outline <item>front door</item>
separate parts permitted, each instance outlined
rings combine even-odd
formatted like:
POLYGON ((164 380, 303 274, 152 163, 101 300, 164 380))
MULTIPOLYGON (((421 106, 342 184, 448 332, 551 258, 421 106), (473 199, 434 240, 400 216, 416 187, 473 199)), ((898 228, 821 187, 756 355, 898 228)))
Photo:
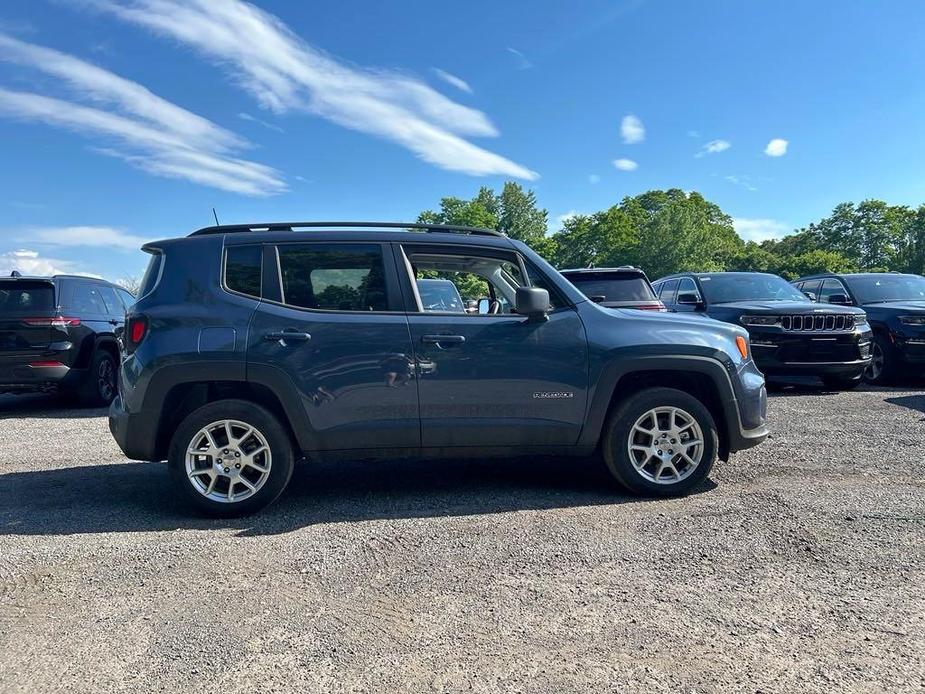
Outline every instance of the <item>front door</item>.
POLYGON ((262 369, 281 370, 296 387, 312 430, 315 450, 417 448, 421 445, 418 400, 408 322, 402 310, 391 246, 373 243, 298 242, 266 247, 265 295, 280 292, 276 299, 259 303, 249 330, 247 359, 249 374, 262 369))
POLYGON ((396 256, 408 274, 403 279, 414 299, 409 307, 409 321, 419 381, 422 439, 423 447, 447 447, 571 445, 577 441, 585 414, 588 376, 588 355, 584 327, 576 311, 554 292, 551 296, 552 309, 546 321, 532 321, 513 312, 516 286, 531 284, 531 276, 539 280, 539 271, 529 269, 515 252, 495 249, 414 244, 396 245, 396 256), (463 307, 422 304, 418 280, 451 280, 461 294, 463 307))

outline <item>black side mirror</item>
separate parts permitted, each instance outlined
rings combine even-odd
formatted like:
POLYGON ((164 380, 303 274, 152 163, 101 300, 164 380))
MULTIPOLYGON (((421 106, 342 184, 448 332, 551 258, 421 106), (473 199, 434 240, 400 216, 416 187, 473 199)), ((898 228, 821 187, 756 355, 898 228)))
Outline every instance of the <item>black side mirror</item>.
POLYGON ((549 295, 546 289, 534 287, 518 287, 516 290, 515 303, 515 307, 518 314, 526 316, 532 320, 545 318, 549 310, 549 295))
POLYGON ((832 294, 829 299, 829 304, 844 305, 851 305, 852 303, 850 299, 847 295, 842 293, 832 294))
POLYGON ((588 297, 592 302, 597 303, 602 303, 606 300, 606 296, 602 295, 594 295, 588 297))
POLYGON ((703 301, 699 294, 691 292, 678 293, 676 303, 682 305, 692 306, 696 308, 699 308, 703 306, 703 301))

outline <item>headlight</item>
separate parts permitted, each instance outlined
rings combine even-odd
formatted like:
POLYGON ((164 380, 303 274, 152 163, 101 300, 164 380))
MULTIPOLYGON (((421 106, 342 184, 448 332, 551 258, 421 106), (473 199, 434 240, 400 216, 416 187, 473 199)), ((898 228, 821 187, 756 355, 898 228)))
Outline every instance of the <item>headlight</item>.
POLYGON ((925 315, 905 315, 903 316, 899 316, 899 320, 902 324, 909 325, 925 325, 925 315))
POLYGON ((762 316, 742 315, 739 320, 743 326, 780 326, 781 322, 780 316, 762 316))

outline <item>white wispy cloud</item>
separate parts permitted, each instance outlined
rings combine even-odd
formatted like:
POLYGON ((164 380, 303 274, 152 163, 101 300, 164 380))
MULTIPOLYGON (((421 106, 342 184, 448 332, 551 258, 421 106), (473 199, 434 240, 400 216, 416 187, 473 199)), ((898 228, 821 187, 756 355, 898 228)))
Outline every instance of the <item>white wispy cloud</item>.
POLYGON ((522 52, 515 48, 511 47, 507 47, 506 50, 517 58, 518 64, 518 69, 529 69, 533 67, 533 64, 522 52))
POLYGON ((706 143, 695 156, 699 158, 709 154, 719 153, 728 150, 731 146, 731 142, 721 139, 717 139, 706 143))
POLYGON ((778 157, 786 155, 789 143, 787 140, 779 138, 774 138, 769 141, 764 151, 765 154, 771 157, 778 157))
POLYGON ((624 171, 635 171, 638 167, 638 163, 630 159, 624 158, 620 158, 613 161, 613 165, 619 170, 624 171))
POLYGON ((779 238, 792 231, 791 227, 785 223, 777 220, 766 218, 741 218, 735 217, 732 219, 735 230, 744 240, 759 242, 771 239, 779 238))
POLYGON ((453 101, 420 80, 399 72, 355 67, 314 48, 289 29, 279 18, 241 0, 89 0, 92 5, 121 19, 184 43, 231 71, 233 80, 247 90, 262 107, 278 113, 294 110, 308 112, 354 130, 395 142, 429 163, 444 169, 476 175, 505 175, 532 180, 539 174, 502 156, 470 143, 464 136, 496 136, 499 132, 484 113, 453 101))
POLYGON ((621 122, 620 130, 623 141, 627 144, 635 144, 644 141, 645 137, 645 129, 641 120, 636 116, 632 114, 625 115, 621 122))
POLYGON ((134 235, 117 228, 105 226, 67 226, 63 227, 38 227, 25 229, 20 232, 18 240, 32 243, 71 247, 101 247, 110 249, 137 250, 149 239, 134 235))
POLYGON ((0 253, 0 275, 7 276, 15 270, 24 275, 47 276, 59 274, 80 274, 90 276, 99 276, 81 271, 73 262, 42 256, 38 251, 27 249, 20 249, 11 251, 0 253))
POLYGON ((592 185, 596 185, 600 182, 601 178, 599 175, 595 174, 589 174, 588 176, 588 180, 592 185))
POLYGON ((758 191, 757 187, 752 183, 750 178, 746 176, 728 175, 723 179, 732 184, 745 188, 750 191, 758 191))
POLYGON ((285 131, 280 127, 262 119, 256 117, 246 112, 238 113, 238 118, 245 121, 255 123, 275 132, 283 133, 285 131))
POLYGON ((466 81, 459 77, 442 69, 434 67, 431 71, 441 79, 452 86, 466 93, 470 94, 474 93, 471 87, 466 81))
POLYGON ((0 87, 0 115, 72 130, 85 135, 102 136, 107 144, 96 148, 99 152, 120 158, 155 175, 188 180, 247 195, 262 196, 281 192, 287 189, 280 173, 271 167, 238 158, 232 154, 248 144, 239 136, 154 94, 142 86, 75 57, 0 34, 0 59, 54 76, 79 97, 90 101, 93 105, 35 93, 11 90, 0 87))

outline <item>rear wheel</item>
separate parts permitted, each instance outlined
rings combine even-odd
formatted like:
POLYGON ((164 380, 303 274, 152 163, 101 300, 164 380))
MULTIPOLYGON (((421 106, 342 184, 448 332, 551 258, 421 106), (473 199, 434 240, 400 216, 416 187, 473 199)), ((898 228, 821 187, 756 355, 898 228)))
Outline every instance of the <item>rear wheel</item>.
POLYGON ((675 496, 685 494, 702 482, 708 475, 717 457, 718 445, 717 427, 711 414, 701 402, 686 392, 669 388, 651 388, 634 394, 616 408, 608 420, 602 444, 603 457, 610 472, 619 483, 634 493, 653 496, 675 496))
POLYGON ((266 409, 252 402, 240 400, 224 400, 208 404, 194 411, 183 420, 172 438, 169 453, 169 466, 176 491, 189 503, 209 515, 220 517, 240 516, 256 512, 274 501, 282 492, 290 479, 294 465, 294 452, 289 436, 277 418, 266 409))
POLYGON ((115 358, 106 350, 98 349, 94 355, 93 361, 78 391, 77 395, 81 404, 94 407, 101 407, 109 405, 117 393, 118 368, 115 358))
POLYGON ((852 378, 833 376, 823 376, 821 379, 825 387, 831 390, 838 390, 842 391, 855 389, 861 384, 864 376, 860 375, 859 376, 852 378))

